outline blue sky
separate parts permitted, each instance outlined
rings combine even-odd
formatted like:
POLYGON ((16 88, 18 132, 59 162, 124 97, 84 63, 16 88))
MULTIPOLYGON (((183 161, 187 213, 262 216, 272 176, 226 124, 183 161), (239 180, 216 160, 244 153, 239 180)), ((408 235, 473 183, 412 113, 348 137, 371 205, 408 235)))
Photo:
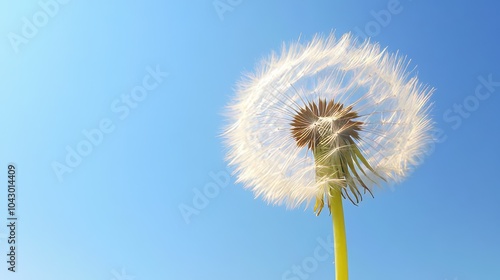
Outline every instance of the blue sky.
MULTIPOLYGON (((228 172, 223 158, 225 151, 219 135, 224 124, 223 112, 242 73, 252 71, 257 62, 285 42, 311 39, 315 33, 329 34, 333 29, 339 35, 350 31, 360 37, 370 37, 391 51, 407 55, 422 82, 435 87, 433 117, 442 134, 425 162, 402 184, 375 192, 375 199, 367 198, 357 207, 347 204, 345 208, 351 279, 459 280, 500 279, 500 202, 500 190, 498 181, 500 125, 496 114, 500 101, 500 58, 498 34, 500 4, 494 1, 384 1, 247 1, 243 0, 199 1, 146 1, 115 4, 101 1, 45 0, 0 3, 0 68, 2 92, 0 163, 0 176, 7 176, 7 165, 14 162, 17 168, 17 230, 16 273, 9 272, 6 261, 0 265, 0 279, 137 279, 333 279, 333 255, 326 248, 332 233, 329 215, 314 216, 312 209, 291 210, 267 205, 242 188, 228 172), (187 218, 180 211, 188 206, 197 211, 187 218), (296 266, 303 270, 302 274, 286 273, 296 266)), ((0 259, 7 260, 7 187, 5 180, 0 195, 0 259)))

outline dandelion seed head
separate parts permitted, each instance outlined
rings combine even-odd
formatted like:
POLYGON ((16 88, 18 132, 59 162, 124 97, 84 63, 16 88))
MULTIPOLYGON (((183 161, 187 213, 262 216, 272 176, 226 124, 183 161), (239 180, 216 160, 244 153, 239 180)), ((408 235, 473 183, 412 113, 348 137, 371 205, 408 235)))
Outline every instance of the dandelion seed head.
POLYGON ((254 73, 248 75, 238 84, 234 101, 227 107, 228 123, 224 133, 225 143, 228 148, 227 159, 230 165, 234 166, 237 180, 253 191, 256 196, 274 204, 284 204, 293 208, 324 196, 333 185, 343 189, 345 196, 354 196, 354 202, 359 201, 360 190, 369 191, 376 185, 382 185, 384 180, 388 182, 401 182, 421 160, 431 141, 432 122, 429 117, 429 98, 433 90, 419 83, 417 77, 411 77, 404 58, 380 49, 379 45, 366 41, 359 44, 349 33, 340 38, 316 36, 308 44, 294 43, 284 47, 279 55, 274 53, 260 63, 254 73), (318 158, 313 158, 317 146, 330 148, 322 152, 322 157, 329 158, 334 155, 348 158, 342 176, 318 176, 318 158), (367 165, 355 154, 355 148, 366 159, 367 165))

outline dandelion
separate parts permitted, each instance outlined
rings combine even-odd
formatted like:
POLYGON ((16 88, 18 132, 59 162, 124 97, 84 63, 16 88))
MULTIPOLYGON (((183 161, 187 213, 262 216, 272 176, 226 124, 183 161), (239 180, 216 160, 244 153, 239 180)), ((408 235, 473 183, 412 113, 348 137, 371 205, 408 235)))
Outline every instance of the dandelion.
POLYGON ((294 208, 304 204, 308 206, 314 200, 314 212, 319 216, 326 203, 332 218, 334 227, 336 279, 343 280, 348 278, 347 257, 342 200, 347 199, 357 205, 367 193, 371 195, 373 188, 389 182, 401 182, 421 160, 431 140, 432 121, 429 117, 429 99, 432 89, 422 85, 407 69, 408 63, 399 56, 380 49, 379 45, 366 41, 359 44, 349 33, 338 39, 331 35, 327 37, 317 36, 308 44, 295 43, 288 46, 284 45, 281 54, 273 53, 258 66, 254 74, 248 74, 238 85, 235 100, 227 107, 229 123, 224 132, 225 141, 228 147, 227 159, 234 168, 239 182, 270 203, 294 208))

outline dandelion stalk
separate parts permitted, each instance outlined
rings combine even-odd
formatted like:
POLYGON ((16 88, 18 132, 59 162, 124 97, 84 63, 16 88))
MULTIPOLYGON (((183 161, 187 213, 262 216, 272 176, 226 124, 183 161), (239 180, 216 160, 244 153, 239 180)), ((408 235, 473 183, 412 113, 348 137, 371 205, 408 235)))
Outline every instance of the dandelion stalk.
POLYGON ((345 228, 344 217, 341 190, 332 189, 330 193, 330 198, 329 203, 331 208, 333 224, 334 240, 334 246, 335 268, 336 280, 348 280, 348 265, 347 246, 345 228))
MULTIPOLYGON (((334 185, 328 185, 328 204, 332 219, 334 242, 334 253, 335 275, 335 280, 348 280, 348 266, 347 243, 346 237, 342 196, 342 190, 334 185)), ((324 176, 330 176, 334 179, 339 179, 342 175, 343 166, 337 170, 334 165, 329 168, 325 168, 323 164, 316 159, 316 168, 318 177, 321 178, 324 176)), ((322 157, 316 154, 317 159, 322 157)), ((316 213, 319 215, 320 210, 316 213)), ((340 160, 336 161, 340 163, 340 160)))

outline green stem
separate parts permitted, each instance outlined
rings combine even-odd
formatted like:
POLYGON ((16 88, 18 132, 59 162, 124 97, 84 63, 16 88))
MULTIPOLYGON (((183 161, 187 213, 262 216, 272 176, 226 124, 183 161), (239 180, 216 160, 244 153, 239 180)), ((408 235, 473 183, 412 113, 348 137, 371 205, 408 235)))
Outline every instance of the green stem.
POLYGON ((330 192, 330 196, 329 201, 331 209, 333 225, 334 239, 335 268, 336 280, 348 280, 348 265, 347 248, 345 228, 342 200, 341 190, 336 188, 332 188, 330 192))
MULTIPOLYGON (((329 209, 332 217, 334 238, 335 270, 336 280, 348 280, 348 265, 347 248, 345 228, 343 208, 341 186, 332 183, 328 183, 328 196, 327 194, 329 209)), ((338 179, 345 178, 345 171, 348 170, 338 153, 331 154, 331 148, 319 145, 314 151, 314 154, 316 166, 316 175, 319 180, 325 180, 324 178, 338 179)), ((323 207, 323 193, 316 202, 315 211, 318 215, 323 207)))

